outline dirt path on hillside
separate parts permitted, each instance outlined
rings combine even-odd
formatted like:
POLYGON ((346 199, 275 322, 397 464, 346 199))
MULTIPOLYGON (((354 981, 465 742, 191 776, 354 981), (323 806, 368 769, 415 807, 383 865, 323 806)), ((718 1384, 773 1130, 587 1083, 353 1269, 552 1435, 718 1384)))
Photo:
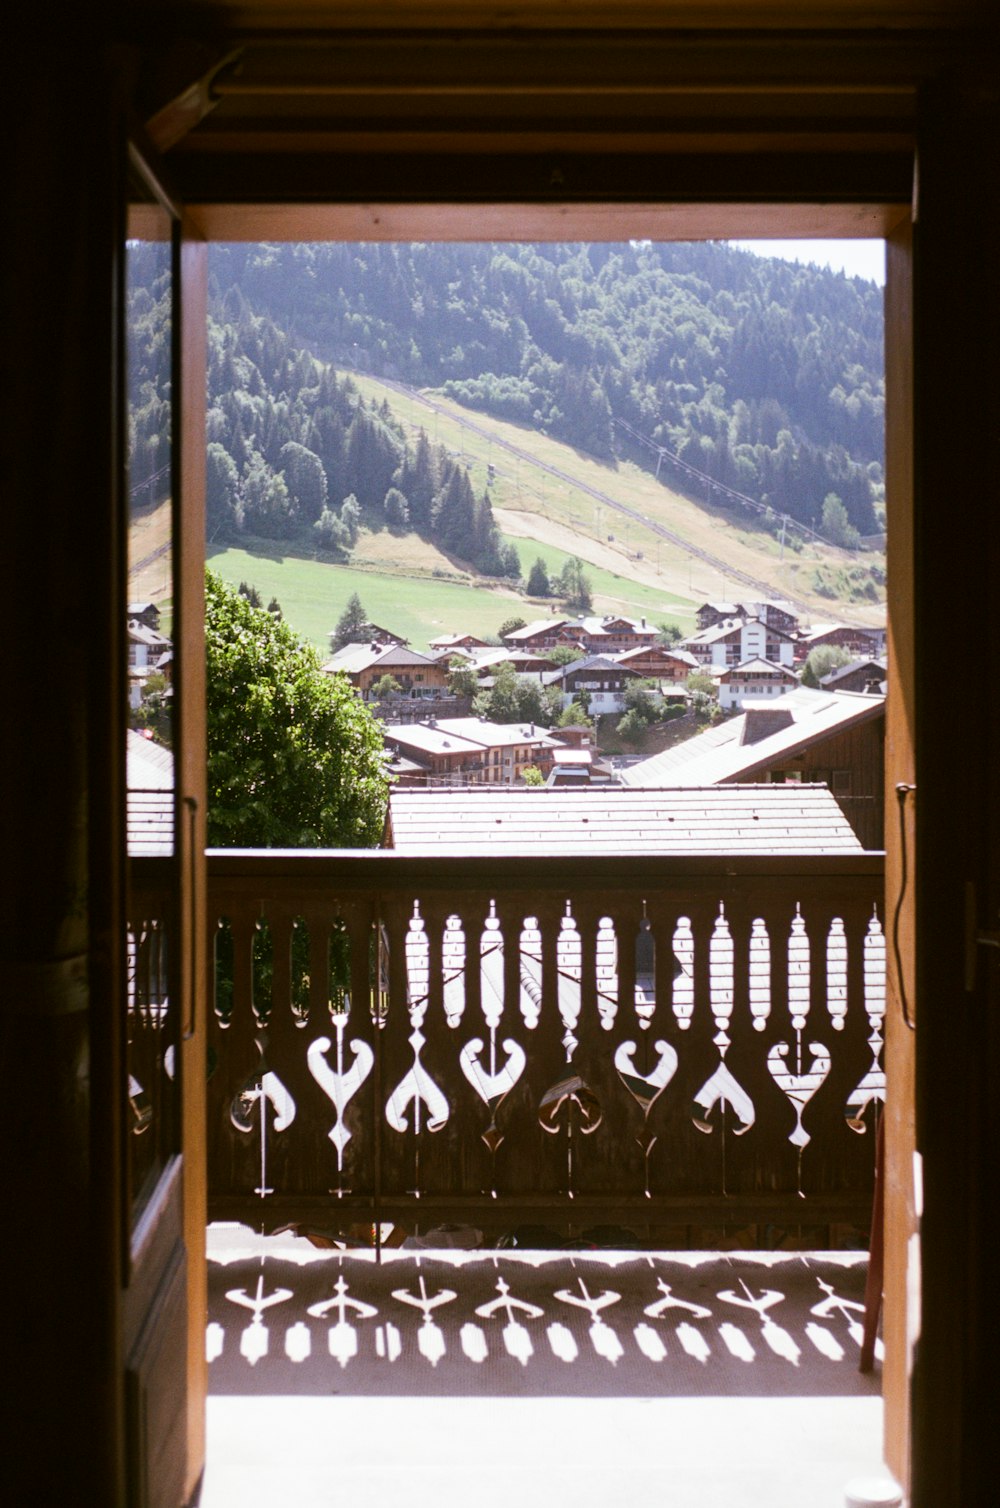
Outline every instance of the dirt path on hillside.
POLYGON ((884 620, 884 606, 827 601, 811 590, 813 565, 841 566, 850 562, 846 553, 791 550, 776 561, 749 547, 745 530, 732 520, 709 511, 658 483, 653 477, 633 467, 625 498, 612 496, 596 462, 571 469, 524 447, 516 427, 476 411, 474 416, 455 401, 413 389, 393 380, 379 377, 378 384, 450 420, 524 464, 594 501, 603 512, 601 525, 590 535, 552 517, 542 498, 541 509, 528 503, 517 524, 519 509, 493 506, 508 532, 522 538, 536 537, 643 584, 699 600, 786 599, 806 621, 878 622, 884 620), (643 559, 627 548, 630 530, 642 538, 643 559), (611 558, 603 551, 610 524, 626 541, 612 540, 611 558), (578 473, 596 468, 592 481, 578 473), (670 499, 669 513, 664 510, 665 496, 670 499))
POLYGON ((651 588, 696 601, 726 599, 736 590, 732 581, 690 556, 684 565, 663 560, 659 566, 654 558, 638 560, 627 554, 623 545, 607 544, 537 512, 519 512, 495 506, 494 515, 502 532, 518 538, 533 540, 577 556, 586 563, 651 588))

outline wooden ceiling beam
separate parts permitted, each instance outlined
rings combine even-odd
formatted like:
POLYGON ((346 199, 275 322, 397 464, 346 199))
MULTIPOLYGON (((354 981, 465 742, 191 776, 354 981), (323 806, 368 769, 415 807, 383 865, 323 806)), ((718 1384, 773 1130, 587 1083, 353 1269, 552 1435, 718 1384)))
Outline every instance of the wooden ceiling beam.
POLYGON ((938 66, 956 40, 946 33, 910 38, 790 32, 779 33, 741 32, 722 34, 657 33, 652 35, 539 33, 531 36, 470 33, 459 36, 346 34, 300 41, 247 39, 237 60, 215 79, 219 97, 278 94, 320 97, 330 94, 387 91, 404 96, 434 92, 527 94, 665 94, 731 87, 742 93, 769 93, 786 87, 801 93, 813 89, 842 91, 847 79, 852 93, 910 88, 938 66))
POLYGON ((908 150, 880 151, 871 143, 863 152, 713 152, 471 153, 413 153, 406 156, 406 173, 400 171, 400 153, 234 153, 224 156, 189 155, 172 163, 181 196, 189 206, 207 203, 338 203, 359 205, 444 202, 479 207, 487 198, 496 205, 701 204, 730 201, 750 203, 910 204, 912 193, 912 153, 908 150))
MULTIPOLYGON (((210 24, 247 35, 284 32, 334 33, 344 29, 446 31, 452 29, 531 32, 550 29, 608 31, 624 28, 675 28, 713 30, 753 27, 764 30, 788 28, 789 4, 780 0, 618 0, 611 6, 604 0, 380 0, 376 6, 369 0, 188 0, 188 9, 195 9, 210 24)), ((964 28, 995 23, 993 0, 794 0, 794 24, 801 29, 925 30, 935 28, 964 28)), ((171 0, 132 0, 137 8, 155 16, 171 6, 171 0)))
POLYGON ((909 217, 909 205, 861 203, 746 204, 737 202, 685 204, 610 203, 601 205, 519 203, 460 205, 435 203, 389 204, 266 204, 259 202, 240 204, 204 203, 190 211, 205 239, 221 241, 500 241, 621 241, 637 238, 665 241, 772 237, 883 238, 909 217))

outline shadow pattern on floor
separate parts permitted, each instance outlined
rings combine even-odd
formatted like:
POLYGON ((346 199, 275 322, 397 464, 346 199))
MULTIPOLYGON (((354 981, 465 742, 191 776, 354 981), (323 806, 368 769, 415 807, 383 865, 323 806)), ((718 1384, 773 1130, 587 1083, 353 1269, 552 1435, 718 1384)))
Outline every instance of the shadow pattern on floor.
POLYGON ((858 1370, 866 1259, 858 1253, 663 1253, 487 1251, 387 1251, 379 1264, 369 1252, 320 1251, 301 1240, 271 1241, 246 1232, 209 1245, 209 1392, 216 1395, 569 1396, 867 1396, 880 1391, 880 1368, 863 1377, 858 1370))

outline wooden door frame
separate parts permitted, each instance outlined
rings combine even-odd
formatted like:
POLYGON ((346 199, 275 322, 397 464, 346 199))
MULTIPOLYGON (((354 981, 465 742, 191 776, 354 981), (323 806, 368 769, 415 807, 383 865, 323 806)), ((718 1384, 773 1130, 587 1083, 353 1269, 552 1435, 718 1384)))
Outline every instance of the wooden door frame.
POLYGON ((195 1498, 205 1462, 205 1404, 208 1378, 205 1339, 207 1320, 206 1224, 207 1217, 206 1102, 208 978, 207 889, 205 857, 207 808, 204 616, 207 323, 207 246, 190 217, 182 211, 180 262, 180 429, 178 449, 181 516, 175 567, 180 637, 176 645, 181 680, 175 774, 181 799, 182 904, 187 917, 181 966, 186 981, 188 1021, 182 1023, 180 1068, 183 1087, 181 1140, 184 1149, 198 1149, 202 1155, 185 1157, 183 1189, 183 1227, 187 1261, 187 1437, 186 1500, 195 1498))
MULTIPOLYGON (((604 205, 598 213, 591 205, 395 205, 372 206, 200 204, 191 210, 207 239, 224 241, 377 240, 593 239, 596 227, 606 239, 625 239, 637 233, 670 240, 762 235, 857 235, 858 223, 880 227, 887 242, 886 325, 887 379, 887 494, 889 521, 889 693, 886 749, 887 897, 899 895, 901 867, 895 786, 914 783, 914 651, 912 399, 912 238, 909 206, 860 204, 604 205)), ((914 1040, 902 1021, 895 957, 888 957, 888 1020, 886 1066, 891 1087, 887 1120, 886 1270, 884 1399, 885 1403, 884 1447, 887 1464, 901 1482, 909 1481, 911 1357, 916 1220, 914 1186, 914 1040)), ((908 999, 913 999, 914 890, 910 884, 900 921, 901 954, 908 976, 908 999)), ((914 843, 914 811, 908 803, 906 817, 910 844, 914 843)))

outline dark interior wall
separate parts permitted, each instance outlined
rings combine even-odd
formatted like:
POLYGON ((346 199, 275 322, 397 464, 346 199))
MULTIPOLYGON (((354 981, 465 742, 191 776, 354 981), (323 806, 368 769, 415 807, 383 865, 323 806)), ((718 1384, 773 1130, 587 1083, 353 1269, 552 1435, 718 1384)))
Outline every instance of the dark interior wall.
POLYGON ((996 929, 999 899, 1000 753, 996 697, 987 684, 1000 644, 996 623, 1000 556, 996 470, 1000 377, 1000 282, 996 274, 1000 238, 1000 92, 996 60, 986 55, 926 86, 922 97, 917 212, 914 233, 914 348, 916 765, 916 979, 917 1146, 923 1161, 922 1312, 913 1368, 914 1508, 946 1503, 977 1504, 995 1501, 996 1486, 990 1441, 979 1425, 983 1402, 995 1394, 995 1343, 998 1336, 1000 1156, 997 1105, 1000 988, 996 949, 976 945, 976 933, 996 929), (962 629, 980 668, 949 718, 942 716, 942 690, 953 680, 947 631, 942 632, 940 604, 949 598, 969 605, 962 629))
POLYGON ((49 1449, 6 1453, 4 1494, 21 1503, 79 1501, 80 1483, 94 1484, 107 1503, 116 1497, 116 1152, 93 1115, 113 1084, 108 981, 121 965, 118 937, 112 933, 115 843, 113 743, 120 720, 113 558, 115 480, 112 421, 112 308, 117 210, 116 114, 102 50, 80 36, 62 46, 52 37, 8 56, 6 89, 13 133, 5 132, 5 207, 3 329, 3 599, 9 637, 5 668, 0 825, 0 1059, 4 1066, 0 1136, 4 1150, 6 1316, 3 1342, 11 1380, 4 1415, 11 1440, 37 1438, 37 1418, 49 1419, 53 1435, 49 1449))

